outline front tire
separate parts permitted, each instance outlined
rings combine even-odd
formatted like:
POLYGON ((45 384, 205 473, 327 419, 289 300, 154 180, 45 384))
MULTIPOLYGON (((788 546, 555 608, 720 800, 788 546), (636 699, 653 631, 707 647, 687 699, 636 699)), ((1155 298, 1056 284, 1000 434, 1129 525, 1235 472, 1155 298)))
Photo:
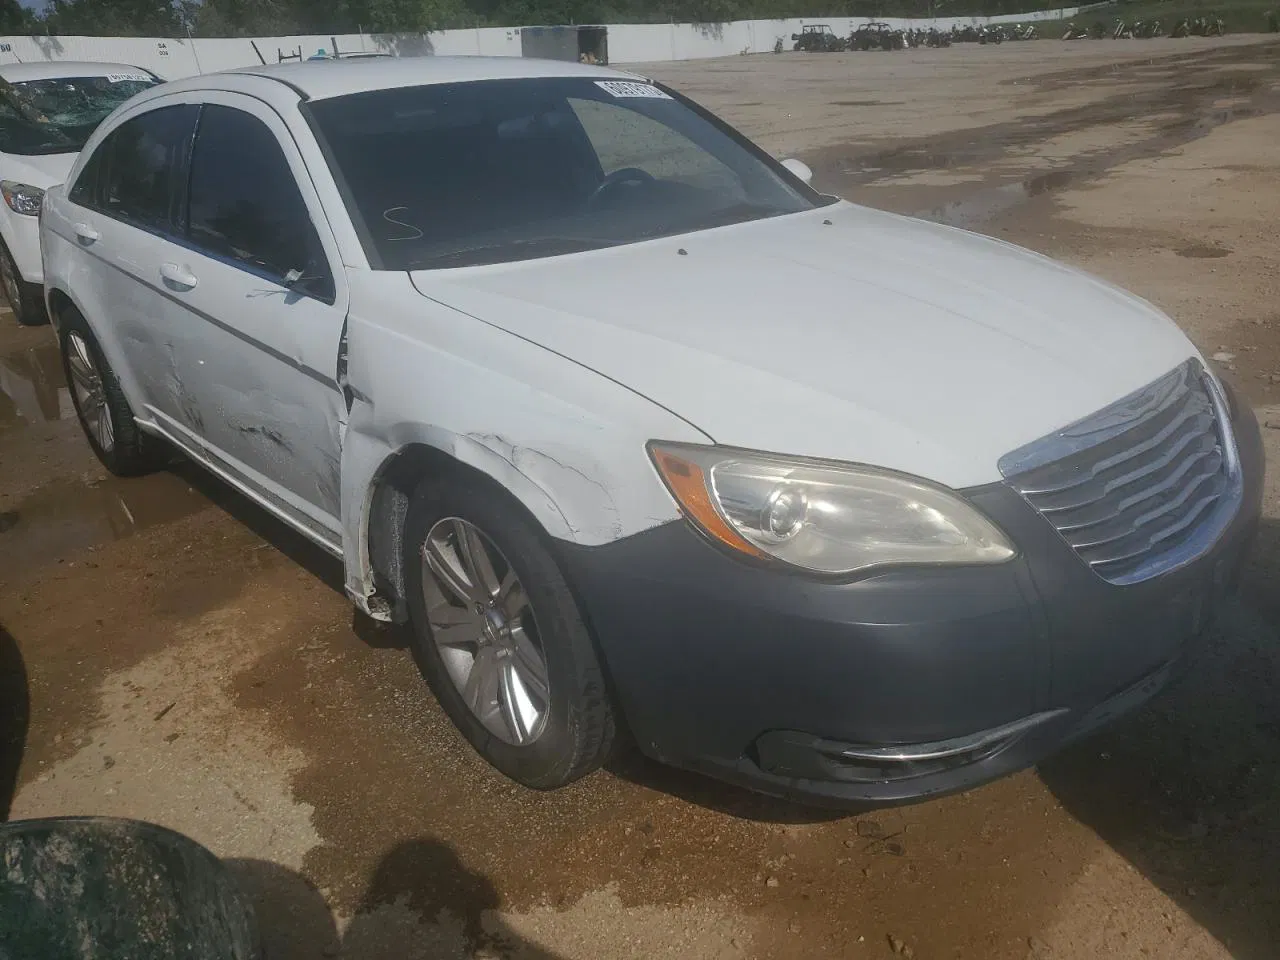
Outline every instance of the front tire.
POLYGON ((561 787, 597 769, 608 757, 616 733, 613 712, 598 657, 578 606, 559 568, 530 522, 504 492, 484 480, 442 477, 425 480, 413 495, 406 518, 404 543, 407 598, 418 665, 442 708, 480 755, 507 777, 536 790, 561 787))
POLYGON ((38 286, 24 280, 7 246, 0 240, 0 286, 18 324, 25 326, 39 326, 48 322, 48 317, 43 298, 43 290, 38 286))
POLYGON ((144 435, 137 425, 129 404, 95 337, 78 311, 68 307, 60 316, 60 344, 64 373, 80 423, 96 456, 109 471, 118 476, 136 476, 156 471, 163 463, 155 441, 144 435))

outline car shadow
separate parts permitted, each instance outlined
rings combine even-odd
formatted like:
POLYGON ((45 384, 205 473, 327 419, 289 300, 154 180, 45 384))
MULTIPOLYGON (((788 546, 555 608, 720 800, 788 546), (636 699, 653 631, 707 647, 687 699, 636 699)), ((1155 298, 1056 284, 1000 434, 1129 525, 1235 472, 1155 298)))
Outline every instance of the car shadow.
POLYGON ((343 565, 341 561, 249 498, 204 468, 176 452, 167 466, 168 470, 242 525, 341 595, 345 593, 343 565))
POLYGON ((1131 863, 1241 960, 1271 960, 1280 940, 1280 641, 1280 521, 1263 522, 1251 559, 1242 574, 1241 599, 1222 610, 1207 647, 1195 659, 1185 676, 1143 711, 1041 765, 1040 776, 1068 810, 1131 863))
MULTIPOLYGON (((739 819, 786 824, 818 823, 842 818, 849 813, 806 806, 783 799, 763 795, 693 772, 669 767, 643 756, 624 730, 619 735, 619 746, 606 769, 621 779, 739 819)), ((191 461, 177 455, 168 468, 214 504, 339 594, 345 593, 342 563, 253 501, 191 461)), ((412 649, 412 630, 407 624, 382 623, 353 610, 351 629, 360 640, 373 649, 412 649)))
MULTIPOLYGON (((343 562, 241 493, 197 464, 176 453, 167 469, 228 515, 304 569, 339 595, 346 596, 343 562)), ((377 649, 408 649, 409 635, 407 626, 379 622, 353 608, 351 626, 354 634, 370 647, 377 649)))
POLYGON ((225 860, 238 885, 253 903, 266 956, 274 960, 314 960, 321 957, 339 957, 347 960, 438 960, 466 956, 481 956, 527 960, 557 960, 557 955, 527 940, 504 923, 498 914, 501 899, 488 877, 465 866, 451 847, 435 838, 418 838, 397 843, 380 861, 352 918, 340 929, 322 893, 301 874, 275 863, 251 859, 225 860))
POLYGON ((624 737, 606 767, 609 773, 621 779, 736 819, 786 825, 802 825, 834 821, 854 815, 853 811, 817 807, 759 793, 721 781, 699 773, 665 765, 642 754, 630 738, 624 737))
POLYGON ((11 805, 16 792, 19 773, 24 753, 29 722, 30 705, 27 673, 21 651, 16 641, 4 627, 0 625, 0 821, 8 820, 11 805))

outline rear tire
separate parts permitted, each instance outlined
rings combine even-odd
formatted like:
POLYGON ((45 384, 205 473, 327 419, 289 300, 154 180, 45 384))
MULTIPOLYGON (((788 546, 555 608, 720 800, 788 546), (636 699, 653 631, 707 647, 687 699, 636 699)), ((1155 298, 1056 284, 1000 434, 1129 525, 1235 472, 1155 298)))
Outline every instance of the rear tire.
POLYGON ((48 323, 49 318, 44 304, 42 288, 23 279, 7 246, 0 240, 0 286, 18 324, 26 326, 38 326, 48 323))
POLYGON ((563 786, 599 768, 609 756, 615 736, 614 714, 599 659, 575 599, 558 566, 528 518, 500 488, 478 479, 441 477, 424 480, 411 499, 405 523, 404 566, 415 657, 439 704, 478 753, 508 778, 540 791, 563 786), (509 671, 484 694, 470 672, 479 671, 486 648, 497 660, 485 660, 485 670, 509 671), (524 613, 514 613, 505 597, 515 595, 524 613), (489 561, 471 562, 479 543, 489 561), (541 671, 526 668, 540 653, 541 671), (531 703, 535 705, 523 721, 518 714, 531 703), (509 640, 516 630, 526 647, 509 640), (478 644, 467 639, 478 631, 478 644))
POLYGON ((138 427, 129 403, 86 321, 74 308, 69 307, 60 313, 60 345, 64 373, 81 426, 96 456, 113 475, 128 477, 153 472, 163 466, 163 449, 160 442, 143 434, 138 427))

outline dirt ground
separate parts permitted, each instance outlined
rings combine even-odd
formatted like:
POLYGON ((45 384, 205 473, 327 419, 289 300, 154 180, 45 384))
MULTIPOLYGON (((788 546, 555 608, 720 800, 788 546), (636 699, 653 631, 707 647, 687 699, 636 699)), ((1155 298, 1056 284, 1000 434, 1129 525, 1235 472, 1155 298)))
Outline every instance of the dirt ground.
POLYGON ((1280 957, 1280 649, 1280 43, 1233 36, 1225 40, 1060 42, 838 55, 791 54, 654 66, 650 71, 725 115, 773 152, 805 158, 823 188, 865 204, 942 219, 1062 257, 1145 295, 1168 311, 1259 407, 1271 465, 1265 523, 1238 603, 1225 610, 1208 651, 1186 679, 1138 714, 1039 767, 961 796, 853 817, 781 804, 624 756, 609 769, 557 794, 533 794, 500 779, 471 753, 426 692, 399 634, 352 616, 334 563, 243 500, 187 467, 132 482, 105 478, 73 421, 50 332, 0 320, 0 649, 1 703, 25 734, 12 817, 110 813, 154 820, 194 836, 230 862, 257 902, 272 960, 342 956, 354 960, 713 958, 973 958, 977 960, 1280 957), (30 693, 25 709, 13 668, 24 665, 30 693))

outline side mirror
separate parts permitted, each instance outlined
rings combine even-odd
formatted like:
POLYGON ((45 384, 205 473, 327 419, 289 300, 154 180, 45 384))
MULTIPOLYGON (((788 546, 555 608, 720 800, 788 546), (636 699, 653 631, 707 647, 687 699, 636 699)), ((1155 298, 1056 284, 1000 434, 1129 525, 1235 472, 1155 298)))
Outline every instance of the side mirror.
POLYGON ((813 172, 809 166, 799 159, 791 158, 781 160, 781 165, 801 181, 807 184, 811 182, 813 176, 813 172))

